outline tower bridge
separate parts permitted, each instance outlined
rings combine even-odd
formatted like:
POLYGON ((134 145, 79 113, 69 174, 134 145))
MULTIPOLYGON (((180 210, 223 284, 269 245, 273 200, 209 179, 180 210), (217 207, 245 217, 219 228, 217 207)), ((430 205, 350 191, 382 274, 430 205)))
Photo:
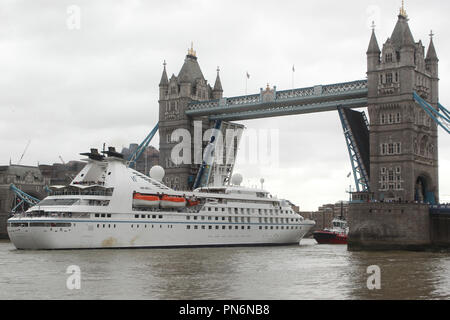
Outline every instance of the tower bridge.
POLYGON ((184 164, 174 165, 171 161, 171 150, 178 141, 173 141, 172 134, 176 129, 183 128, 194 134, 193 120, 202 120, 202 133, 211 128, 237 128, 242 126, 233 121, 338 110, 342 124, 357 188, 361 191, 370 191, 373 198, 382 201, 414 201, 434 203, 439 202, 437 136, 439 124, 449 133, 450 116, 447 110, 439 104, 438 85, 438 60, 431 33, 427 51, 421 40, 415 41, 409 26, 406 10, 402 7, 392 34, 380 48, 373 28, 367 51, 367 79, 341 83, 278 91, 276 87, 261 88, 259 93, 234 97, 224 97, 219 70, 213 87, 207 83, 198 64, 196 52, 190 48, 178 76, 173 75, 168 79, 165 62, 160 84, 159 114, 160 148, 160 161, 167 173, 165 183, 179 189, 191 189, 200 168, 199 164, 184 164), (364 113, 351 110, 366 107, 369 114, 368 121, 364 113))
POLYGON ((320 85, 312 87, 280 91, 277 91, 275 86, 272 90, 268 85, 264 91, 261 87, 260 94, 255 94, 235 97, 218 99, 206 101, 199 101, 191 102, 185 112, 189 117, 199 117, 206 116, 211 120, 223 120, 232 121, 300 114, 337 110, 338 105, 344 108, 359 108, 367 106, 368 98, 368 93, 367 80, 356 81, 326 85, 320 85))

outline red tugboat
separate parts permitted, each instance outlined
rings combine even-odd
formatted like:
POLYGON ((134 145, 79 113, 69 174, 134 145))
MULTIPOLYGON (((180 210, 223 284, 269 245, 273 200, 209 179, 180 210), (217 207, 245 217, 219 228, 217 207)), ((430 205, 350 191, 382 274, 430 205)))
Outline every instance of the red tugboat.
POLYGON ((347 244, 347 239, 348 231, 347 222, 341 218, 335 218, 332 222, 332 228, 330 229, 326 228, 320 231, 315 231, 313 234, 314 239, 320 244, 347 244))

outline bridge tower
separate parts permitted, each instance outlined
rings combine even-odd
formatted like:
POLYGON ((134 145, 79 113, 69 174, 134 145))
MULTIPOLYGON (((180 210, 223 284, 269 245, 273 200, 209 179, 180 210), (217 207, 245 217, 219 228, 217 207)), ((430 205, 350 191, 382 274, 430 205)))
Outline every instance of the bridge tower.
POLYGON ((415 42, 408 24, 409 20, 403 5, 391 36, 384 44, 381 51, 373 29, 367 53, 368 100, 368 109, 370 120, 370 188, 374 195, 375 199, 387 201, 392 200, 438 202, 438 146, 437 125, 413 99, 414 91, 436 108, 438 103, 438 60, 433 42, 432 33, 426 56, 425 49, 421 41, 415 42))
MULTIPOLYGON (((191 144, 193 149, 194 143, 193 139, 194 133, 193 119, 189 118, 185 113, 189 103, 194 101, 198 101, 222 98, 222 87, 218 71, 214 89, 209 85, 205 79, 198 63, 196 53, 191 46, 186 57, 178 76, 172 75, 169 80, 166 70, 166 64, 164 61, 164 67, 159 87, 159 105, 160 165, 165 168, 166 174, 164 179, 164 183, 177 190, 189 190, 195 178, 199 165, 194 163, 194 153, 191 154, 191 164, 187 164, 175 165, 171 160, 171 154, 172 148, 180 141, 172 141, 171 136, 172 132, 177 129, 185 129, 189 131, 192 138, 191 144)), ((208 128, 210 128, 208 121, 203 121, 202 128, 202 134, 208 128)))

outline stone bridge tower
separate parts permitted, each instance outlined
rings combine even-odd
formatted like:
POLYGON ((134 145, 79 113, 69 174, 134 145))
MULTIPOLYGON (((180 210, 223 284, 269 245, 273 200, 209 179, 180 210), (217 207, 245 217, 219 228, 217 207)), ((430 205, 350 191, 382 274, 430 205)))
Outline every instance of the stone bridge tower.
MULTIPOLYGON (((218 71, 214 89, 209 85, 205 79, 198 63, 196 53, 191 46, 186 57, 178 76, 172 75, 169 80, 167 75, 165 62, 160 84, 159 103, 160 164, 164 168, 166 172, 164 180, 165 184, 177 190, 189 190, 195 178, 199 165, 194 163, 194 153, 191 154, 191 164, 186 164, 176 165, 172 162, 170 157, 172 149, 179 141, 172 141, 171 136, 172 132, 177 129, 185 129, 190 132, 192 139, 192 151, 194 144, 194 130, 193 119, 191 119, 184 113, 190 102, 222 98, 223 91, 218 71)), ((211 126, 207 120, 203 118, 202 125, 202 133, 211 126)))
POLYGON ((437 125, 412 98, 414 91, 437 109, 438 97, 438 60, 432 38, 432 33, 426 56, 424 47, 421 41, 415 42, 408 24, 408 18, 405 11, 402 7, 395 27, 391 36, 384 44, 381 51, 373 30, 367 54, 368 96, 368 110, 370 118, 370 188, 374 195, 375 199, 387 201, 392 200, 438 202, 438 148, 437 125))

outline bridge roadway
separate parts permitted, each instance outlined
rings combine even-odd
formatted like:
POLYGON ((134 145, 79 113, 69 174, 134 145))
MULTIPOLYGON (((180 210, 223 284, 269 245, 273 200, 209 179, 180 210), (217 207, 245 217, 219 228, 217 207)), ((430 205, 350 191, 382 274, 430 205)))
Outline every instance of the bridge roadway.
POLYGON ((194 118, 207 116, 211 120, 220 120, 231 121, 300 114, 337 110, 338 105, 344 108, 359 108, 367 106, 368 96, 367 79, 349 82, 327 85, 320 85, 312 87, 280 91, 276 92, 276 87, 263 89, 257 94, 212 100, 192 102, 185 111, 187 115, 194 118))

